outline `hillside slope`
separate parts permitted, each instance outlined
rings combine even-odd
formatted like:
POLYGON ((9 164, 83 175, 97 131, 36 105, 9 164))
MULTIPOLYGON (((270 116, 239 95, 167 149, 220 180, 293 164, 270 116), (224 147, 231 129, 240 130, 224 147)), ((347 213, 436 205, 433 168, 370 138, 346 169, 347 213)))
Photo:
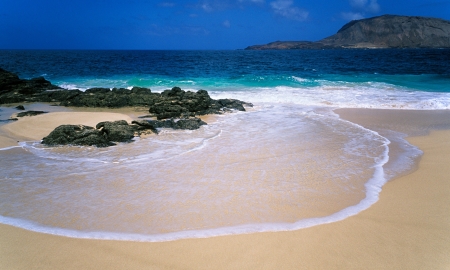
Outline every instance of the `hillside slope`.
POLYGON ((344 25, 336 34, 316 42, 300 41, 289 41, 285 42, 281 41, 274 42, 264 45, 258 45, 247 47, 248 50, 287 49, 315 49, 338 48, 450 48, 450 22, 442 19, 413 16, 382 15, 382 16, 358 20, 354 20, 344 25))

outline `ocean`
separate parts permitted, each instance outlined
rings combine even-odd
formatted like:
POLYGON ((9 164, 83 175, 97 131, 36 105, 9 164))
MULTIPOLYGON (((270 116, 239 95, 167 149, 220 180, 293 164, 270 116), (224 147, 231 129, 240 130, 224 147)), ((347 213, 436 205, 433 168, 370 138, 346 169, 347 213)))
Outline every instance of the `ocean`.
MULTIPOLYGON (((108 148, 82 147, 44 147, 37 141, 20 142, 17 146, 0 149, 0 222, 35 231, 82 238, 142 241, 165 241, 178 239, 270 231, 294 230, 345 219, 369 207, 376 202, 384 184, 399 175, 413 170, 422 152, 404 139, 409 135, 422 135, 432 128, 449 128, 443 123, 393 128, 389 126, 371 128, 340 118, 334 109, 351 108, 439 111, 450 109, 450 50, 393 50, 217 51, 44 51, 0 50, 0 68, 17 73, 22 79, 42 76, 63 88, 84 90, 94 87, 147 87, 156 93, 177 86, 188 91, 207 90, 212 98, 234 98, 255 104, 245 112, 237 112, 218 116, 206 126, 194 131, 162 130, 159 135, 108 148)), ((0 107, 0 120, 9 118, 12 108, 0 107)))

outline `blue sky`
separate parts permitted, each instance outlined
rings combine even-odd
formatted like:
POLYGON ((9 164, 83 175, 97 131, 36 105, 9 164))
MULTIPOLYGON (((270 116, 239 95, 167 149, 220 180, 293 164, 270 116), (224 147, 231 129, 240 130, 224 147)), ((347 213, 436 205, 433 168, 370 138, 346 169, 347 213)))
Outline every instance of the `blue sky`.
POLYGON ((0 49, 241 49, 250 45, 261 44, 279 40, 307 40, 316 41, 336 33, 339 28, 350 20, 388 14, 436 17, 450 20, 450 0, 425 1, 421 0, 337 0, 333 1, 317 0, 310 1, 286 0, 193 0, 178 1, 164 0, 158 1, 140 0, 0 0, 0 49))

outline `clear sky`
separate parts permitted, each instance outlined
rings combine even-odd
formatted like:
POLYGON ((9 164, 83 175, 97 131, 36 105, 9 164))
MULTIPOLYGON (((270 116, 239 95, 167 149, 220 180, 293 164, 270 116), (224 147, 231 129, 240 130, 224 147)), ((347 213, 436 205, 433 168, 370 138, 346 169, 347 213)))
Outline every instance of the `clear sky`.
POLYGON ((336 0, 332 1, 316 0, 152 0, 0 0, 0 49, 226 49, 242 49, 250 45, 263 44, 279 40, 305 40, 316 41, 336 33, 340 27, 351 20, 387 14, 435 17, 450 20, 450 0, 336 0))

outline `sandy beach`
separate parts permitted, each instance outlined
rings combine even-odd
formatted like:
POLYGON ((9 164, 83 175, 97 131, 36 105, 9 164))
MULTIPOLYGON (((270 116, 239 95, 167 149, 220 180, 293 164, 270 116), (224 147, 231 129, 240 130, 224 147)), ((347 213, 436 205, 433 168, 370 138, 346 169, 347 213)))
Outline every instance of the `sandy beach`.
MULTIPOLYGON (((201 239, 189 239, 156 243, 77 239, 33 232, 6 225, 0 225, 0 269, 7 269, 450 269, 450 166, 450 130, 432 130, 429 134, 407 138, 409 142, 419 147, 424 153, 415 171, 388 182, 383 188, 378 202, 365 211, 341 221, 295 231, 226 236, 201 239)), ((83 124, 92 126, 101 121, 122 119, 130 121, 130 116, 126 114, 102 112, 57 112, 28 118, 1 127, 0 147, 16 144, 17 140, 39 140, 59 124, 83 124)), ((389 119, 395 124, 401 122, 406 126, 415 124, 411 117, 404 121, 403 114, 423 116, 428 112, 389 111, 384 110, 380 113, 368 110, 358 110, 368 114, 356 114, 362 117, 351 121, 375 125, 389 114, 389 119)), ((347 119, 353 114, 346 115, 342 116, 347 119)), ((446 113, 439 117, 448 117, 446 113)))

